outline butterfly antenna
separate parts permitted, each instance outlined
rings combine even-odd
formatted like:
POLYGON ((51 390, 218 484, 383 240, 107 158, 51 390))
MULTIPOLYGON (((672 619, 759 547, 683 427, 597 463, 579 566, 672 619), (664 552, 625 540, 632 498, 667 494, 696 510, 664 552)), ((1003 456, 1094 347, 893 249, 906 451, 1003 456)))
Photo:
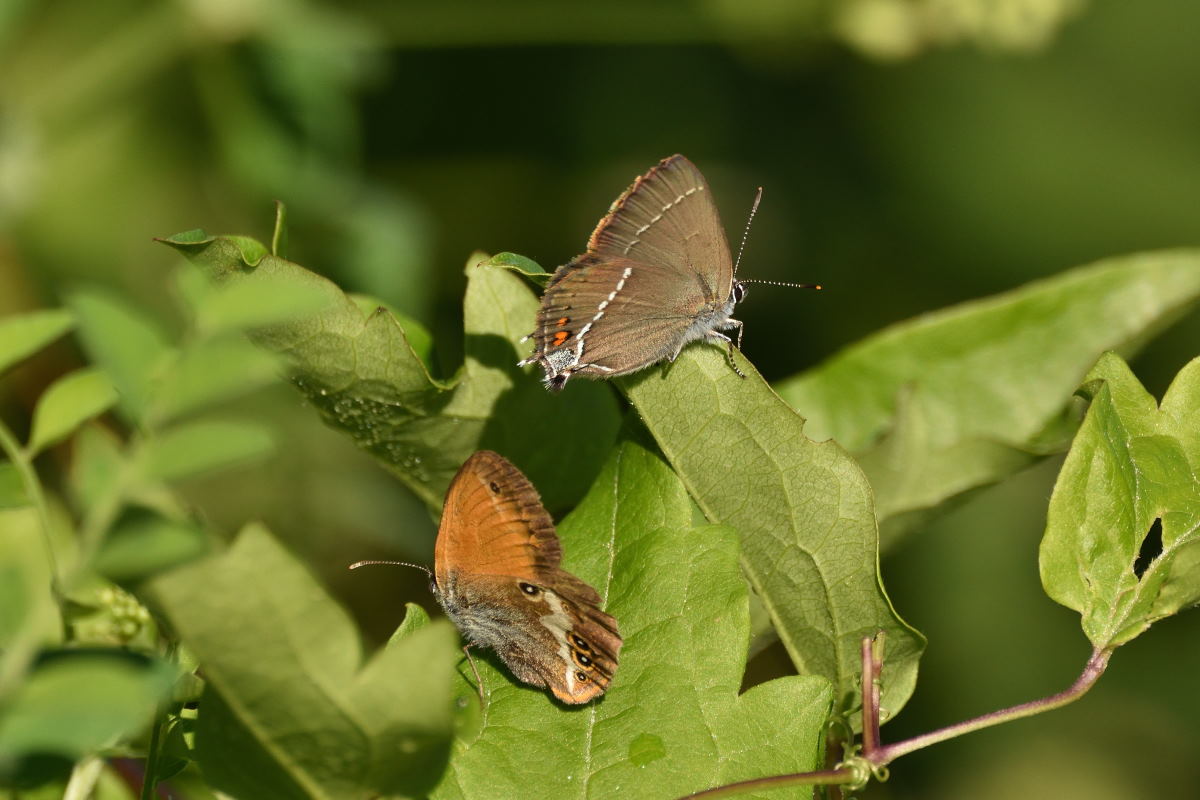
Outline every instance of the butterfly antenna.
POLYGON ((367 565, 384 565, 405 566, 415 568, 424 572, 428 575, 432 576, 431 570, 425 566, 408 562, 385 560, 363 560, 351 564, 348 568, 352 570, 367 565))
POLYGON ((763 189, 760 185, 757 190, 745 227, 741 243, 733 271, 735 276, 747 241, 750 228, 762 198, 763 189))
POLYGON ((746 284, 755 283, 794 288, 798 288, 820 290, 824 287, 819 284, 797 283, 760 279, 740 279, 738 283, 746 284))

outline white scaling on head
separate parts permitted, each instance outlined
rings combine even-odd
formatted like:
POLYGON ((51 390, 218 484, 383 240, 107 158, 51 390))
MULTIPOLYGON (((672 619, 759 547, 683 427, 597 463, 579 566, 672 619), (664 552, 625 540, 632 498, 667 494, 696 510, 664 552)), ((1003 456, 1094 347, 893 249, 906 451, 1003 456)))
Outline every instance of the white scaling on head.
POLYGON ((571 627, 571 621, 565 610, 559 597, 551 591, 545 591, 543 596, 551 609, 551 613, 539 617, 539 621, 551 632, 555 639, 559 643, 558 654, 562 662, 566 664, 564 676, 568 693, 573 695, 575 691, 576 680, 567 637, 567 633, 571 627))

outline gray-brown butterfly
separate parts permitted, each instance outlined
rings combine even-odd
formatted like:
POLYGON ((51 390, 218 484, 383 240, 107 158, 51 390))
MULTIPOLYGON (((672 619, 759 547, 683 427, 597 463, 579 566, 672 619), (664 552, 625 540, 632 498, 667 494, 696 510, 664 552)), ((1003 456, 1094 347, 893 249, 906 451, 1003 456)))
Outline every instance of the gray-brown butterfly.
MULTIPOLYGON (((733 307, 745 297, 745 281, 735 280, 736 269, 717 210, 703 175, 687 158, 678 154, 665 159, 638 179, 614 202, 589 239, 586 253, 557 269, 546 286, 532 335, 536 350, 518 365, 539 363, 545 371, 545 384, 552 390, 561 390, 572 375, 594 378, 610 378, 640 370, 665 359, 673 362, 686 344, 703 339, 720 342, 729 348, 731 366, 741 375, 732 358, 733 340, 719 331, 737 329, 740 347, 742 323, 732 318, 733 307)), ((810 284, 780 284, 801 287, 820 288, 810 284)))
POLYGON ((599 609, 601 598, 593 587, 559 567, 563 552, 552 521, 532 483, 512 464, 494 451, 473 453, 454 477, 446 496, 436 543, 432 589, 440 604, 471 645, 493 649, 516 678, 535 687, 547 688, 563 703, 582 704, 606 692, 615 673, 622 642, 615 619, 599 609))

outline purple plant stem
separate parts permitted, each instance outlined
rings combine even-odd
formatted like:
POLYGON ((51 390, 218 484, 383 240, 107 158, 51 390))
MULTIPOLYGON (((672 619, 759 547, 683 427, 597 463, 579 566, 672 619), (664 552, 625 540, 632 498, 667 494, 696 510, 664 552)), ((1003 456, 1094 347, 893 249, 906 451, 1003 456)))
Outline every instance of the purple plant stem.
POLYGON ((864 753, 873 766, 881 767, 902 756, 928 746, 960 735, 1061 707, 1075 701, 1087 692, 1104 672, 1111 654, 1111 650, 1094 650, 1078 679, 1067 689, 1040 699, 1020 704, 939 729, 910 739, 879 747, 870 755, 864 753))

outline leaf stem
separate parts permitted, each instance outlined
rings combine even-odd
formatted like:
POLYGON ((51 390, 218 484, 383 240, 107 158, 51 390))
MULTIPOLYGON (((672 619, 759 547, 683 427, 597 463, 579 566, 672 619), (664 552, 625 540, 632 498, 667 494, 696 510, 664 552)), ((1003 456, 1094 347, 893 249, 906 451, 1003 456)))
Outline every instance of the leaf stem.
POLYGON ((1080 675, 1070 687, 1052 695, 989 713, 906 740, 888 745, 880 745, 879 726, 879 705, 880 701, 879 676, 882 668, 884 640, 882 633, 874 637, 863 637, 860 647, 862 666, 861 688, 863 700, 862 723, 862 755, 850 758, 833 770, 770 776, 726 785, 688 795, 680 800, 707 799, 732 796, 756 790, 805 785, 847 785, 854 787, 863 785, 871 773, 881 780, 886 779, 886 766, 897 758, 923 748, 964 734, 1065 706, 1083 696, 1095 683, 1106 669, 1112 651, 1108 649, 1095 649, 1080 675))
POLYGON ((880 684, 878 678, 882 668, 883 638, 884 634, 881 630, 874 639, 865 636, 861 641, 862 747, 864 754, 876 753, 880 746, 879 714, 880 698, 880 684))
POLYGON ((899 757, 923 748, 964 734, 1065 706, 1083 696, 1095 683, 1106 669, 1112 650, 1098 649, 1093 651, 1080 676, 1067 689, 1040 699, 1016 705, 955 724, 903 741, 880 747, 871 752, 864 750, 863 755, 876 767, 884 766, 899 757))
POLYGON ((860 778, 852 768, 845 767, 836 769, 801 773, 785 774, 752 779, 704 790, 684 796, 683 800, 722 798, 759 790, 799 786, 855 784, 860 778))

